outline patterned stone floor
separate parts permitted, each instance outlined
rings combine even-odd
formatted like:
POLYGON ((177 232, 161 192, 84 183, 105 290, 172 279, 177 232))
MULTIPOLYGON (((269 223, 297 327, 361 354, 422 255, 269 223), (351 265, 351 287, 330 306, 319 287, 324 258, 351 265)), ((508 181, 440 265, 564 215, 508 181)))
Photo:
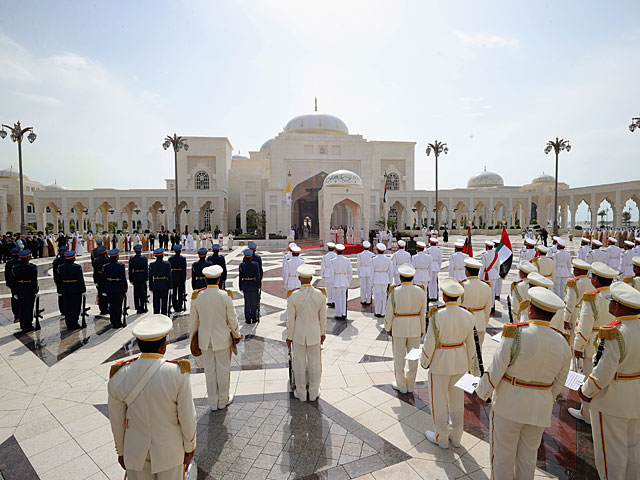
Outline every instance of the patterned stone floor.
MULTIPOLYGON (((203 371, 188 351, 189 315, 176 315, 166 358, 192 358, 191 382, 199 418, 196 460, 198 479, 242 479, 319 478, 376 480, 393 479, 489 478, 488 410, 467 396, 463 448, 444 451, 426 441, 423 430, 433 428, 427 393, 426 372, 420 368, 415 393, 400 395, 389 386, 393 379, 391 344, 380 319, 373 317, 371 308, 359 304, 359 283, 356 277, 349 288, 349 318, 347 322, 333 320, 333 310, 328 309, 327 338, 322 351, 323 374, 320 399, 313 403, 299 403, 288 391, 287 351, 285 341, 286 301, 280 273, 282 252, 261 251, 265 271, 260 324, 244 324, 242 298, 238 290, 237 267, 241 258, 241 247, 227 254, 230 275, 226 286, 232 290, 242 332, 246 337, 232 361, 231 388, 236 400, 226 411, 209 412, 203 371)), ((124 474, 116 461, 106 405, 106 385, 110 362, 139 354, 130 330, 140 316, 131 314, 127 329, 112 330, 107 319, 99 316, 93 305, 86 329, 68 333, 60 317, 50 269, 51 259, 38 259, 40 285, 45 312, 41 331, 21 334, 11 320, 9 296, 3 281, 0 286, 0 480, 27 479, 122 479, 124 474)), ((551 427, 546 430, 538 455, 537 477, 570 479, 595 478, 590 430, 570 417, 566 409, 577 404, 576 394, 565 389, 555 407, 551 427)), ((506 318, 506 293, 515 274, 515 266, 503 286, 498 311, 505 314, 491 319, 489 333, 497 333, 506 318)), ((91 304, 95 296, 88 256, 78 259, 84 270, 91 304)), ((482 354, 488 362, 497 344, 486 336, 482 354)), ((308 263, 319 265, 321 252, 312 250, 302 253, 308 263)), ((444 261, 441 276, 445 276, 454 237, 449 244, 443 246, 444 261)), ((474 237, 474 250, 479 257, 485 237, 474 237)), ((511 237, 515 252, 519 251, 523 239, 511 237)), ((186 253, 189 264, 197 259, 193 253, 186 253)), ((578 248, 575 241, 570 243, 570 251, 578 248)), ((316 277, 313 284, 321 286, 323 281, 316 277)))

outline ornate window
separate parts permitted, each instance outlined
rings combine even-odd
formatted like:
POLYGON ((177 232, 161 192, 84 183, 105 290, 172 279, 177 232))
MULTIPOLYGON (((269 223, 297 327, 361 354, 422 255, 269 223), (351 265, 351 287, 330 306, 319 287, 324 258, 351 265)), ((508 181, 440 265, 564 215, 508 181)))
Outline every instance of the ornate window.
POLYGON ((388 219, 390 219, 396 222, 396 226, 397 224, 398 218, 398 214, 397 210, 395 206, 391 206, 388 212, 388 219))
POLYGON ((200 171, 195 174, 195 190, 209 190, 210 186, 210 181, 208 173, 200 171))
POLYGON ((387 176, 387 189, 390 190, 399 190, 399 178, 397 174, 393 173, 389 173, 387 176))

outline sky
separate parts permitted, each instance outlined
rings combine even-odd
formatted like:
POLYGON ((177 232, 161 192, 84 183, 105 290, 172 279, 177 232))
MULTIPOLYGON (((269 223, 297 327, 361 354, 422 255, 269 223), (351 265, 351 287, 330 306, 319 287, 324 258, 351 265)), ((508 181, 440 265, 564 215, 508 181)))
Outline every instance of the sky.
MULTIPOLYGON (((263 1, 111 1, 15 2, 4 7, 0 19, 0 123, 20 122, 34 127, 39 139, 23 148, 25 173, 35 180, 77 188, 164 188, 164 178, 173 178, 173 155, 160 147, 166 134, 229 137, 236 153, 258 150, 264 141, 277 135, 292 117, 312 111, 315 96, 320 111, 341 117, 351 132, 370 140, 416 141, 416 189, 434 189, 434 159, 425 155, 426 144, 437 139, 448 143, 449 154, 440 158, 440 188, 464 187, 468 178, 485 167, 502 175, 507 185, 524 185, 543 172, 554 174, 554 157, 543 152, 548 139, 567 138, 574 148, 561 154, 559 179, 574 187, 639 178, 640 132, 630 133, 627 126, 640 112, 638 81, 640 77, 640 1, 499 2, 455 1, 263 1)), ((16 147, 8 138, 0 142, 0 168, 18 165, 16 147)))

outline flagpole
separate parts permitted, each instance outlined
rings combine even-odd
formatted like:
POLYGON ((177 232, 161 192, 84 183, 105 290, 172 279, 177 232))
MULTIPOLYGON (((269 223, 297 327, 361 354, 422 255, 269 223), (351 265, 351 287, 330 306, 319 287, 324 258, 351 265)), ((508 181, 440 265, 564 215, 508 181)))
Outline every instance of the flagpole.
POLYGON ((385 171, 384 178, 384 187, 385 191, 383 191, 383 212, 384 224, 385 234, 388 228, 387 223, 387 219, 388 215, 387 211, 386 192, 386 184, 387 174, 385 171))

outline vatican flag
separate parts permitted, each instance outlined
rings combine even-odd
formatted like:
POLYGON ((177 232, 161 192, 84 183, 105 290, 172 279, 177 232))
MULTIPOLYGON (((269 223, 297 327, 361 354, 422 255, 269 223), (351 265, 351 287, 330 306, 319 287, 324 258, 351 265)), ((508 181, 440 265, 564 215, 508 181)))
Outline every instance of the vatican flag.
POLYGON ((285 190, 285 193, 286 203, 289 204, 291 203, 291 186, 290 181, 288 181, 287 186, 285 190))

